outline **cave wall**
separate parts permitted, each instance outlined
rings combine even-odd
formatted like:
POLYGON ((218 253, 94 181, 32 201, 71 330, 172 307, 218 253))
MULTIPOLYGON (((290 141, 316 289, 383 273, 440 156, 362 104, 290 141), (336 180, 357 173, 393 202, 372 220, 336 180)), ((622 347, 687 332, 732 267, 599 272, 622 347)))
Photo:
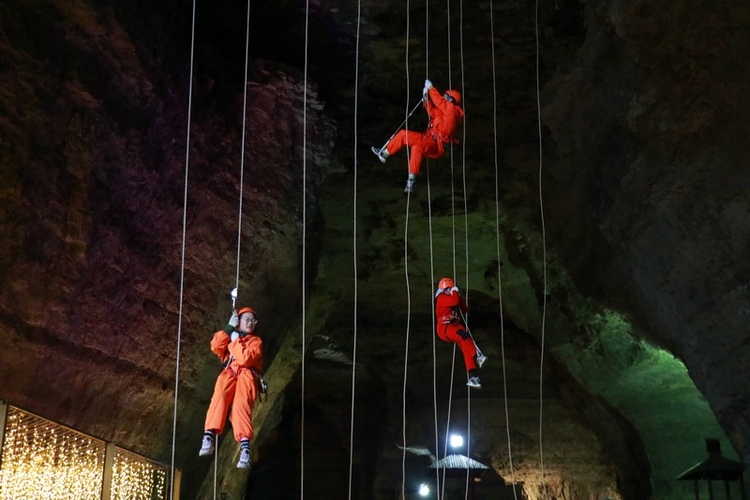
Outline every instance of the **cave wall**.
MULTIPOLYGON (((212 332, 222 327, 232 310, 228 293, 239 273, 239 301, 256 307, 263 321, 267 361, 270 365, 295 321, 294 314, 271 314, 271 306, 290 313, 299 309, 300 259, 303 208, 301 166, 306 133, 308 209, 314 208, 316 187, 325 175, 340 168, 330 154, 335 127, 312 85, 305 91, 298 74, 261 60, 253 64, 247 86, 247 142, 242 163, 242 85, 230 97, 213 89, 211 78, 197 67, 190 86, 188 32, 169 24, 130 36, 108 5, 33 2, 2 6, 2 13, 2 204, 0 222, 3 237, 0 303, 2 348, 0 352, 0 397, 9 403, 169 464, 176 374, 179 378, 177 466, 183 469, 183 493, 194 494, 209 462, 192 459, 200 438, 203 416, 218 368, 208 346, 212 332), (165 40, 159 29, 171 30, 179 46, 161 54, 156 51, 165 40), (244 176, 242 225, 239 231, 240 176, 244 176), (306 129, 301 126, 304 97, 308 103, 306 129), (186 151, 188 111, 190 115, 190 151, 186 151)), ((189 20, 189 9, 179 8, 176 17, 189 20)))
POLYGON ((747 58, 741 55, 747 46, 747 33, 738 27, 747 23, 748 7, 736 1, 719 7, 705 2, 690 6, 668 1, 656 2, 596 2, 587 5, 588 36, 571 71, 562 71, 547 85, 544 118, 560 156, 549 176, 560 186, 548 190, 554 209, 550 214, 563 247, 576 250, 565 253, 580 286, 625 312, 642 328, 642 333, 683 360, 695 384, 706 397, 723 428, 744 460, 748 460, 746 395, 747 325, 747 205, 748 181, 743 141, 748 127, 737 117, 747 115, 747 58), (598 127, 582 126, 595 119, 598 127))

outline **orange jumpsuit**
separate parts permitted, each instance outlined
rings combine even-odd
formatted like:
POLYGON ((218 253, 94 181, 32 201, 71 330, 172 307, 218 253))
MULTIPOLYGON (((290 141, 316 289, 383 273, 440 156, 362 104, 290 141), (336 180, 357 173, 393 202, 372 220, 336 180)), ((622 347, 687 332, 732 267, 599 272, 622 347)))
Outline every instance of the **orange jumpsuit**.
POLYGON ((212 431, 219 436, 223 431, 229 409, 231 406, 231 421, 235 440, 239 442, 244 438, 253 439, 252 414, 252 408, 258 392, 256 379, 251 370, 253 368, 260 373, 262 369, 262 339, 254 334, 248 334, 230 342, 230 336, 224 329, 215 333, 211 341, 211 350, 218 355, 225 366, 217 378, 213 395, 207 412, 204 429, 212 431))
POLYGON ((436 333, 442 341, 457 343, 462 352, 467 371, 477 370, 476 357, 476 346, 473 340, 467 332, 463 322, 459 316, 458 310, 467 313, 467 306, 458 292, 454 291, 449 295, 447 290, 437 295, 436 301, 436 316, 437 320, 436 333))
POLYGON ((452 136, 465 115, 461 107, 443 98, 439 91, 434 86, 429 88, 427 101, 425 101, 424 106, 430 118, 429 128, 423 133, 400 129, 395 136, 389 142, 386 148, 390 156, 401 150, 405 146, 411 147, 411 155, 409 161, 409 173, 415 175, 419 174, 423 157, 436 159, 444 155, 446 144, 459 142, 452 136))

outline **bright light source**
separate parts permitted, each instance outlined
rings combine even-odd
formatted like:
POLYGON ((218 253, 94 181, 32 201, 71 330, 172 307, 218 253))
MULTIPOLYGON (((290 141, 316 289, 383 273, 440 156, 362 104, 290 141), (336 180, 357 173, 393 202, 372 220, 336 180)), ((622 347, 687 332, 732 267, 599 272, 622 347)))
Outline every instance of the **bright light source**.
MULTIPOLYGON (((0 498, 100 498, 102 489, 106 450, 105 442, 67 428, 9 405, 0 456, 3 461, 0 473, 0 498)), ((164 499, 165 495, 167 469, 123 449, 115 448, 112 466, 112 498, 164 499)))
POLYGON ((451 447, 454 448, 459 448, 463 446, 464 442, 463 438, 461 435, 455 434, 451 434, 450 437, 449 442, 451 447))
POLYGON ((420 486, 419 491, 420 496, 424 497, 428 496, 430 492, 430 488, 429 487, 426 483, 422 483, 420 486))

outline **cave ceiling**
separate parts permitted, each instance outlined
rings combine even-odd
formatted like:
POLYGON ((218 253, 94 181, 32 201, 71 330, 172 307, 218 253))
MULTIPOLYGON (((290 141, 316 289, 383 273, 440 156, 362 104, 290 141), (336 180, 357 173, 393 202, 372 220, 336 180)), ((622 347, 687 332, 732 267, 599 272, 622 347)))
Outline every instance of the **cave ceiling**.
POLYGON ((750 6, 740 1, 684 3, 674 0, 431 2, 290 0, 243 2, 25 0, 0 4, 0 400, 169 464, 171 457, 183 472, 183 497, 211 498, 210 462, 197 456, 204 416, 218 368, 207 342, 232 312, 229 290, 238 284, 240 302, 258 310, 270 393, 255 409, 255 465, 249 474, 233 469, 235 447, 223 447, 219 483, 224 498, 296 498, 303 455, 305 495, 319 498, 394 498, 428 472, 429 459, 398 447, 424 447, 439 457, 447 428, 469 433, 469 454, 491 468, 477 485, 477 497, 513 498, 513 489, 529 498, 683 499, 690 491, 674 477, 705 457, 704 438, 719 438, 726 457, 750 459, 749 367, 750 178, 746 156, 749 117, 750 6), (451 152, 424 165, 413 195, 403 193, 408 163, 404 151, 380 164, 369 148, 382 145, 403 123, 420 130, 427 122, 418 105, 425 77, 440 89, 461 89, 466 118, 451 152), (435 283, 452 275, 469 303, 470 330, 489 360, 481 372, 482 390, 467 392, 461 356, 435 337, 432 310, 435 283))

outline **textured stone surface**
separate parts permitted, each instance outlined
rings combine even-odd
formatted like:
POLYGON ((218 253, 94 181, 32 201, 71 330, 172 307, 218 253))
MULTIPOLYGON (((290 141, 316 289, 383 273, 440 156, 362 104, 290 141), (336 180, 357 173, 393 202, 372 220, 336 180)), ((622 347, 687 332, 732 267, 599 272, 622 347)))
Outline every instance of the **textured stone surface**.
MULTIPOLYGON (((492 467, 477 487, 477 497, 514 498, 511 482, 529 498, 682 498, 690 494, 673 477, 703 458, 702 438, 720 437, 726 455, 748 457, 747 365, 748 263, 747 87, 750 8, 741 2, 682 4, 675 0, 563 1, 540 5, 538 65, 533 2, 435 6, 389 2, 312 2, 307 46, 304 5, 288 1, 253 6, 248 83, 244 85, 245 6, 224 1, 198 6, 192 87, 190 77, 191 6, 180 2, 74 3, 39 0, 1 6, 0 30, 0 399, 166 462, 170 462, 176 351, 180 335, 179 397, 175 453, 186 498, 212 498, 209 461, 196 457, 203 416, 218 367, 206 344, 230 313, 229 291, 239 271, 240 300, 260 311, 271 393, 256 409, 255 467, 250 474, 233 468, 237 450, 228 438, 221 447, 219 489, 226 498, 298 497, 304 446, 304 493, 310 498, 345 498, 351 486, 355 498, 393 498, 425 478, 428 458, 401 451, 399 445, 440 449, 450 408, 451 427, 470 428, 470 455, 492 467), (464 91, 466 127, 452 157, 428 163, 412 196, 404 197, 405 153, 380 164, 368 149, 382 143, 416 103, 425 75, 443 90, 450 82, 464 91), (450 346, 434 340, 431 312, 434 283, 442 275, 454 275, 469 300, 471 330, 490 360, 482 372, 484 386, 467 405, 461 358, 453 368, 450 346), (540 217, 536 73, 540 76, 544 221, 540 217), (237 265, 239 185, 243 177, 243 213, 237 265), (247 89, 246 140, 241 171, 244 90, 247 89), (188 110, 190 114, 189 162, 186 158, 188 110)), ((421 111, 408 120, 413 129, 425 126, 421 111)), ((450 492, 463 499, 460 483, 450 492)))

